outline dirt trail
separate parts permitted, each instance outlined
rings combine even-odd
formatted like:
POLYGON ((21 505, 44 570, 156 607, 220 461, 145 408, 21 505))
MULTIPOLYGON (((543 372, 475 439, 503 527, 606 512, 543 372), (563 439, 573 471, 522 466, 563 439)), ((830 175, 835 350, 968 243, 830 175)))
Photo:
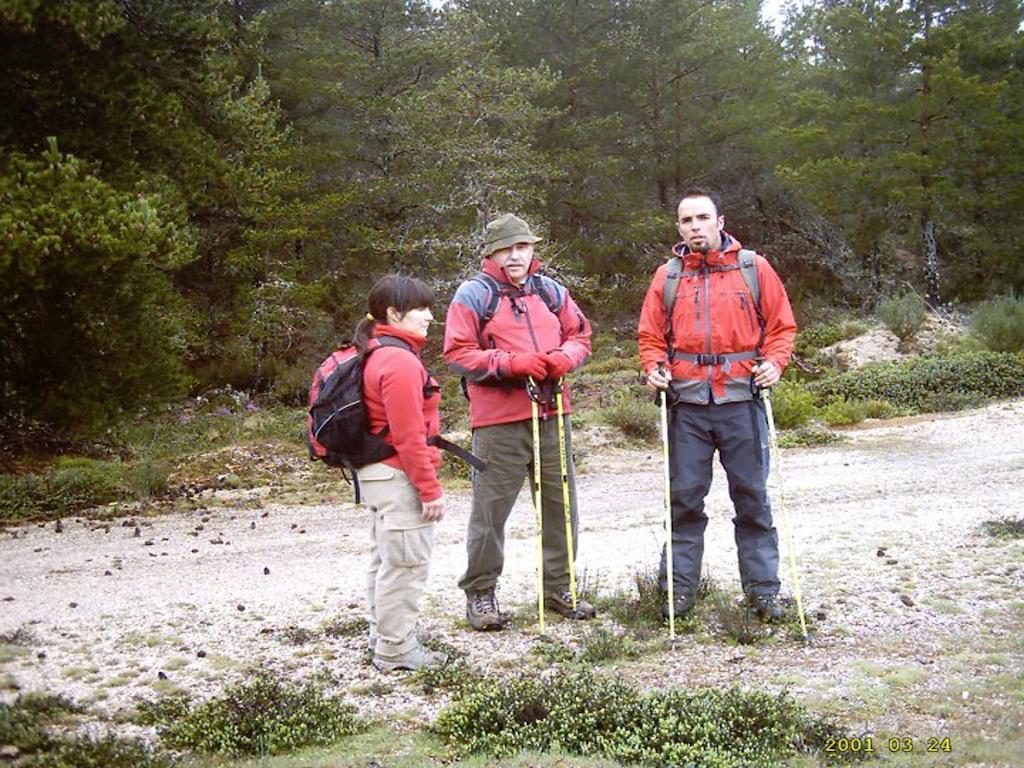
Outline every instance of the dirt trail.
MULTIPOLYGON (((1020 675, 1021 580, 1021 541, 993 541, 978 530, 981 522, 1020 513, 1024 504, 1024 401, 1018 400, 958 414, 877 423, 849 431, 849 444, 784 452, 785 503, 798 548, 806 603, 817 619, 817 641, 807 648, 792 641, 754 648, 684 638, 675 651, 646 656, 623 672, 648 685, 736 683, 790 688, 805 699, 848 703, 862 726, 922 737, 956 725, 983 737, 1000 732, 1006 718, 1022 721, 1022 700, 1009 698, 996 718, 979 681, 992 674, 1020 675), (935 707, 891 707, 882 699, 886 690, 901 697, 934 697, 935 707), (986 668, 985 651, 1017 648, 995 668, 986 668)), ((341 674, 354 701, 368 714, 412 708, 431 713, 440 701, 419 696, 411 687, 389 684, 374 697, 358 693, 381 678, 364 661, 365 639, 326 636, 320 631, 328 620, 358 617, 361 608, 367 534, 362 510, 341 502, 322 506, 224 509, 106 522, 66 519, 59 533, 53 523, 8 529, 0 542, 0 632, 21 646, 5 645, 0 667, 8 689, 59 691, 110 713, 172 687, 212 693, 236 670, 254 662, 303 673, 326 667, 341 674), (288 626, 311 630, 306 638, 288 626)), ((634 570, 651 567, 659 553, 660 487, 659 453, 608 447, 591 451, 580 481, 581 534, 578 570, 604 591, 628 584, 634 570)), ((452 494, 449 516, 439 529, 424 623, 470 653, 476 663, 515 667, 532 639, 533 516, 525 491, 510 524, 507 568, 499 596, 519 610, 518 630, 480 637, 460 625, 464 600, 455 583, 462 568, 468 494, 452 494)), ((730 506, 722 472, 718 466, 709 502, 706 567, 719 585, 738 590, 730 506)), ((551 620, 554 636, 573 637, 580 627, 551 620)))

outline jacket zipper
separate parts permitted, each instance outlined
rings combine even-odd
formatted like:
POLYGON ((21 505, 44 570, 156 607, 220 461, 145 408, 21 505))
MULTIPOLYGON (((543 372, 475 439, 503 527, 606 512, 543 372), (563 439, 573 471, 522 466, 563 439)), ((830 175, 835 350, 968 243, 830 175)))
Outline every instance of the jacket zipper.
MULTIPOLYGON (((527 325, 534 348, 535 352, 539 353, 540 351, 539 347, 528 308, 524 300, 522 308, 523 315, 525 316, 527 325)), ((548 413, 547 404, 543 403, 540 408, 541 412, 541 419, 546 420, 548 413)))

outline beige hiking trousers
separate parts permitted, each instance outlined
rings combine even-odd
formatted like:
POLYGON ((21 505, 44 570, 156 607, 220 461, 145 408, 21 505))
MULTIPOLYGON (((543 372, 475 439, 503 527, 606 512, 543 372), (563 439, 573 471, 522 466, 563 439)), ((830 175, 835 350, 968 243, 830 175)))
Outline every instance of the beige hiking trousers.
POLYGON ((383 463, 373 463, 357 470, 363 502, 370 512, 370 562, 367 574, 367 604, 371 638, 376 637, 375 654, 378 658, 393 659, 411 651, 417 646, 416 627, 420 612, 420 600, 426 584, 433 545, 434 524, 422 518, 422 506, 417 491, 403 471, 383 463))

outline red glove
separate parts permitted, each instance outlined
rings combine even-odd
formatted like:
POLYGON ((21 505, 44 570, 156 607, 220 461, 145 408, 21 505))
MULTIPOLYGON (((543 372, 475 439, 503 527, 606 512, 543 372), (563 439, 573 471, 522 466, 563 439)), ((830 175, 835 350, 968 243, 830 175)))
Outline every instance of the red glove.
POLYGON ((546 364, 548 378, 556 380, 561 378, 571 371, 573 367, 573 363, 568 356, 561 352, 556 350, 545 354, 544 357, 546 364))
POLYGON ((547 374, 547 367, 544 355, 539 353, 512 353, 509 368, 513 376, 523 377, 532 376, 535 380, 540 380, 545 378, 547 374))

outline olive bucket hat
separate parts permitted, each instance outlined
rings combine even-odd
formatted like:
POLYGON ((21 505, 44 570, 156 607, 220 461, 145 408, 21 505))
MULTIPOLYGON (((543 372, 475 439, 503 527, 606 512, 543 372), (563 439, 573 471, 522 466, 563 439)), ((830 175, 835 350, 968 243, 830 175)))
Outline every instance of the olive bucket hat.
POLYGON ((509 247, 519 243, 536 243, 544 238, 533 235, 526 221, 512 214, 505 214, 487 223, 484 230, 482 241, 482 255, 486 257, 501 249, 509 247))

